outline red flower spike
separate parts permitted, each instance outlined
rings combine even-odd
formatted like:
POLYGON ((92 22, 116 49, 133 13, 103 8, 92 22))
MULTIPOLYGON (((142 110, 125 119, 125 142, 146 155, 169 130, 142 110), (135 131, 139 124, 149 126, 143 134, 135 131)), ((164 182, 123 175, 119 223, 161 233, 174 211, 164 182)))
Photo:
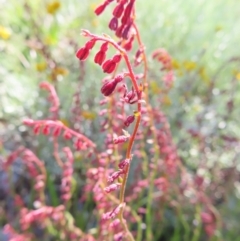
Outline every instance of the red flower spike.
POLYGON ((85 47, 90 50, 91 49, 93 48, 96 42, 96 41, 97 40, 93 39, 89 41, 85 44, 85 47))
POLYGON ((102 44, 100 50, 106 52, 108 49, 108 42, 106 42, 102 44))
POLYGON ((89 54, 89 49, 85 47, 80 48, 77 52, 76 55, 76 56, 79 60, 83 61, 84 59, 85 61, 88 56, 89 54))
POLYGON ((114 31, 117 30, 118 26, 118 19, 115 17, 113 17, 109 23, 109 28, 114 31))
POLYGON ((114 63, 119 63, 122 57, 122 55, 120 54, 115 55, 112 59, 112 61, 116 62, 114 63))
POLYGON ((100 65, 101 66, 104 61, 105 61, 106 55, 105 51, 101 51, 101 49, 95 56, 94 61, 95 63, 100 65))
POLYGON ((110 80, 112 81, 106 81, 102 87, 101 89, 101 93, 105 96, 108 96, 112 94, 116 87, 118 82, 114 80, 110 80))
POLYGON ((104 72, 105 73, 109 73, 109 74, 113 72, 115 70, 116 66, 116 62, 115 62, 111 59, 106 61, 103 63, 103 64, 102 68, 104 72))
POLYGON ((104 3, 98 6, 95 10, 96 11, 94 11, 96 15, 100 15, 105 9, 107 5, 107 2, 104 2, 104 3))
POLYGON ((135 116, 133 115, 129 115, 131 116, 128 116, 124 122, 124 124, 127 128, 131 123, 133 123, 135 119, 135 116))
POLYGON ((115 18, 120 18, 124 10, 124 5, 121 3, 120 3, 114 8, 113 12, 113 16, 117 17, 115 18))

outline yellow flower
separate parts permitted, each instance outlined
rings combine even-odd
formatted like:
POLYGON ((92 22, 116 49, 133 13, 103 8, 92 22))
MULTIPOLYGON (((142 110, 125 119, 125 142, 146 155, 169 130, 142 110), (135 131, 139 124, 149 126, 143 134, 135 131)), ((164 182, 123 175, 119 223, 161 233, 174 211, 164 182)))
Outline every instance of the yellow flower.
POLYGON ((172 61, 172 65, 174 69, 179 69, 180 67, 180 65, 178 61, 174 59, 172 61))
POLYGON ((236 73, 236 76, 235 76, 237 80, 240 80, 240 72, 236 73))
POLYGON ((156 81, 152 81, 151 83, 150 81, 150 89, 151 93, 155 94, 159 94, 161 91, 161 89, 158 85, 156 81))
POLYGON ((92 120, 96 118, 96 113, 88 111, 84 111, 83 110, 82 115, 85 119, 92 120))
POLYGON ((183 64, 184 68, 189 72, 195 69, 196 67, 196 63, 192 61, 185 61, 183 64))
POLYGON ((44 71, 47 67, 47 66, 46 62, 40 62, 35 65, 37 66, 35 66, 37 71, 40 72, 44 71))
POLYGON ((3 40, 8 40, 10 38, 11 34, 11 32, 6 28, 0 25, 0 38, 5 39, 3 40))
POLYGON ((46 9, 47 7, 47 12, 50 14, 54 14, 58 11, 61 6, 61 3, 58 1, 54 1, 50 3, 48 3, 46 9))
POLYGON ((58 75, 66 76, 68 74, 68 70, 66 68, 60 67, 56 67, 54 70, 55 74, 58 75))
POLYGON ((164 95, 162 99, 162 103, 167 106, 170 106, 172 104, 171 100, 168 95, 164 95))

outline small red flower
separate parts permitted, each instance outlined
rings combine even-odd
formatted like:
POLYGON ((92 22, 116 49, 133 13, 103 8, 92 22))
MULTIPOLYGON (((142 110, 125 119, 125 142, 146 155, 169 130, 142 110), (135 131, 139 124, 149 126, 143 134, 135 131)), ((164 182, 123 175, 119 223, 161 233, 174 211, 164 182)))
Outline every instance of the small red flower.
POLYGON ((134 37, 133 35, 124 45, 123 47, 126 51, 130 51, 132 48, 134 37))
POLYGON ((113 17, 109 23, 109 28, 114 31, 117 30, 118 26, 118 19, 115 17, 113 17))
POLYGON ((104 72, 105 73, 109 73, 109 74, 113 72, 115 70, 116 66, 116 62, 111 59, 106 61, 103 63, 103 64, 102 68, 104 72))
POLYGON ((113 184, 112 184, 104 188, 104 191, 107 193, 109 193, 118 189, 121 185, 121 183, 115 183, 113 184))
POLYGON ((89 54, 89 49, 84 46, 84 47, 81 48, 77 51, 76 56, 78 59, 83 61, 84 59, 85 61, 89 54))
POLYGON ((124 12, 124 14, 121 20, 122 24, 127 24, 129 19, 130 19, 133 7, 135 0, 131 0, 127 6, 124 12))
POLYGON ((125 142, 128 141, 129 137, 130 136, 121 135, 123 136, 119 136, 113 139, 113 143, 116 144, 120 144, 125 142))
POLYGON ((86 43, 85 46, 86 48, 90 50, 91 49, 93 48, 96 42, 96 40, 94 39, 92 39, 86 43))
POLYGON ((100 50, 106 52, 108 49, 108 42, 106 42, 102 44, 100 50))
POLYGON ((133 123, 135 119, 135 116, 133 115, 129 115, 131 116, 128 116, 124 122, 124 124, 127 128, 131 123, 133 123))
POLYGON ((95 55, 94 62, 100 65, 102 65, 102 64, 104 61, 106 57, 106 52, 101 50, 95 55))
POLYGON ((124 169, 125 167, 129 165, 130 161, 130 159, 126 159, 122 161, 121 161, 118 166, 120 169, 124 169))
POLYGON ((132 24, 133 23, 130 23, 123 29, 122 34, 122 38, 127 39, 128 39, 129 34, 132 24))
POLYGON ((104 3, 100 5, 96 8, 94 12, 95 12, 96 15, 100 15, 105 9, 107 5, 107 4, 105 1, 104 3))
POLYGON ((121 3, 120 3, 114 8, 113 12, 113 16, 117 17, 115 18, 120 18, 124 10, 124 5, 121 3))
POLYGON ((120 25, 122 26, 118 27, 118 29, 117 29, 115 34, 116 34, 117 37, 121 38, 123 29, 124 27, 124 25, 120 25))
POLYGON ((121 54, 116 54, 112 59, 112 61, 116 62, 114 63, 119 63, 122 57, 121 54))
POLYGON ((106 81, 102 87, 101 89, 101 93, 105 96, 108 96, 112 94, 116 87, 118 82, 114 80, 110 80, 112 81, 106 81))

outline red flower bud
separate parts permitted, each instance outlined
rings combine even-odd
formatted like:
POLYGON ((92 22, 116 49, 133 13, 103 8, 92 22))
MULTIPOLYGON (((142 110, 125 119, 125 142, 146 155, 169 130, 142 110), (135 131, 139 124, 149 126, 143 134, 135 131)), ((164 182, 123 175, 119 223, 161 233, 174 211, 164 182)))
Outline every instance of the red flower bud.
POLYGON ((121 161, 118 166, 120 169, 124 169, 125 167, 129 165, 130 161, 130 159, 126 159, 122 161, 121 161))
POLYGON ((116 87, 118 82, 114 80, 110 80, 112 81, 106 81, 102 87, 101 89, 101 93, 105 96, 108 96, 112 94, 116 87))
POLYGON ((132 36, 124 45, 123 47, 126 51, 130 51, 132 49, 133 39, 134 41, 134 36, 132 36))
POLYGON ((116 62, 111 59, 109 60, 108 60, 104 62, 102 67, 104 72, 105 73, 109 73, 109 74, 113 72, 115 70, 116 66, 116 62))
POLYGON ((122 57, 121 54, 116 54, 112 59, 112 61, 116 62, 114 63, 119 63, 122 57))
POLYGON ((108 42, 106 42, 102 44, 100 50, 106 52, 108 49, 108 42))
POLYGON ((117 83, 121 82, 124 78, 124 74, 119 74, 117 75, 116 75, 114 79, 117 83))
POLYGON ((124 12, 124 14, 121 20, 122 24, 127 24, 129 19, 130 19, 131 13, 132 13, 133 5, 135 1, 136 0, 132 0, 127 6, 124 12))
POLYGON ((123 136, 119 136, 113 139, 113 143, 116 144, 120 144, 125 142, 128 141, 129 137, 130 136, 126 136, 122 135, 123 136))
POLYGON ((117 30, 118 26, 118 19, 115 17, 113 17, 109 23, 109 28, 114 31, 117 30))
POLYGON ((115 18, 120 18, 124 10, 124 5, 121 3, 120 3, 114 8, 113 12, 113 16, 117 17, 115 18))
POLYGON ((116 179, 120 177, 120 175, 124 173, 125 172, 121 169, 122 170, 119 170, 115 172, 110 176, 108 177, 108 181, 109 183, 113 183, 116 179))
POLYGON ((104 61, 106 57, 106 53, 103 51, 101 50, 95 55, 94 62, 100 65, 102 65, 102 64, 104 61))
POLYGON ((93 39, 89 41, 85 44, 86 49, 87 48, 88 49, 92 49, 94 46, 96 42, 96 41, 97 40, 93 39))
POLYGON ((124 122, 124 124, 127 128, 131 123, 133 123, 135 119, 135 116, 133 115, 129 115, 131 116, 128 116, 124 122))
POLYGON ((95 12, 96 15, 100 15, 105 9, 105 8, 107 5, 107 4, 105 1, 104 3, 100 5, 96 8, 94 12, 95 12))
POLYGON ((107 193, 109 193, 118 189, 121 185, 121 183, 113 183, 115 184, 111 184, 111 185, 104 188, 104 191, 107 193))
POLYGON ((89 49, 85 47, 80 48, 77 52, 76 55, 76 56, 78 59, 83 61, 84 59, 85 61, 88 56, 89 54, 89 49))
POLYGON ((130 23, 123 29, 122 34, 122 38, 127 39, 128 39, 129 34, 131 26, 132 26, 132 23, 130 23))
POLYGON ((124 25, 120 25, 122 26, 118 27, 118 29, 117 29, 115 34, 116 34, 117 37, 121 38, 123 29, 124 27, 124 25))

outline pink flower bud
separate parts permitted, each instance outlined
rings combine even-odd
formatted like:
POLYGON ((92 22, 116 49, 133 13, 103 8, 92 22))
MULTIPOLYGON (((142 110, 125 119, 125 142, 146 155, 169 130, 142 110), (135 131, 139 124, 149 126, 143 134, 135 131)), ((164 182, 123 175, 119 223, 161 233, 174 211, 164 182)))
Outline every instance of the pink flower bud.
POLYGON ((124 122, 124 124, 127 128, 131 123, 133 123, 135 119, 135 116, 133 115, 129 115, 131 116, 128 116, 124 122))
POLYGON ((108 96, 112 94, 116 87, 118 82, 114 80, 110 80, 112 81, 106 81, 102 87, 101 89, 101 93, 105 96, 108 96))
POLYGON ((61 133, 61 127, 55 127, 55 129, 53 131, 53 136, 56 137, 60 135, 61 133))
POLYGON ((115 184, 111 184, 110 186, 104 188, 104 191, 107 193, 109 193, 118 189, 121 185, 121 183, 113 183, 115 184))
POLYGON ((34 121, 31 119, 25 119, 24 121, 23 119, 23 124, 28 125, 26 126, 30 126, 34 125, 34 121))
POLYGON ((72 134, 68 131, 65 131, 63 135, 63 137, 67 140, 71 139, 72 138, 72 134))
POLYGON ((120 144, 125 142, 128 141, 129 137, 127 136, 121 135, 123 136, 119 136, 113 139, 113 143, 116 144, 120 144))
POLYGON ((129 165, 130 161, 130 159, 126 159, 122 161, 121 161, 118 166, 120 169, 124 169, 125 167, 129 165))
POLYGON ((49 135, 50 133, 50 127, 48 125, 44 126, 44 128, 42 129, 42 133, 45 135, 49 135))
POLYGON ((124 173, 125 172, 121 169, 122 170, 119 170, 115 172, 110 176, 108 177, 108 181, 109 183, 113 183, 116 179, 120 177, 120 175, 124 173))
POLYGON ((113 211, 109 212, 103 214, 102 219, 103 220, 108 220, 116 217, 117 215, 120 211, 125 205, 125 203, 122 203, 118 205, 113 211))

